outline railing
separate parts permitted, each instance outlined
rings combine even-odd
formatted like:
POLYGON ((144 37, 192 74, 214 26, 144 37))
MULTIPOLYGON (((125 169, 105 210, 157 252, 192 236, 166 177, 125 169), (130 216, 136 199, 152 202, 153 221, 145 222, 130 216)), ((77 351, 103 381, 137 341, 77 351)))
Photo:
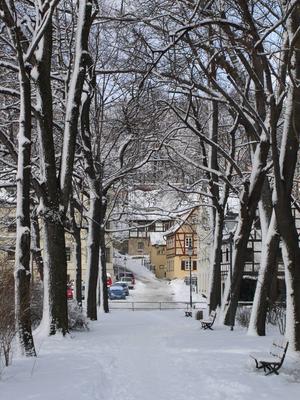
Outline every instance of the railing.
MULTIPOLYGON (((189 309, 189 302, 172 301, 168 302, 164 301, 151 302, 143 301, 128 301, 114 300, 109 302, 109 307, 111 310, 118 309, 130 310, 134 311, 143 310, 174 310, 179 309, 185 310, 189 309)), ((205 309, 207 304, 204 302, 193 302, 193 309, 205 309)))

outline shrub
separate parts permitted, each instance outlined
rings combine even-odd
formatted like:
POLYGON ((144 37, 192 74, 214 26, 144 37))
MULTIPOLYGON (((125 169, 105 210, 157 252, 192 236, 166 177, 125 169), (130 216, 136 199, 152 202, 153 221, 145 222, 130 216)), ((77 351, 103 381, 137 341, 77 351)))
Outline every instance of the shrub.
POLYGON ((88 323, 87 319, 84 314, 83 311, 82 307, 77 304, 76 300, 69 300, 68 303, 68 318, 69 330, 88 330, 88 323))
POLYGON ((0 267, 0 334, 0 359, 3 359, 5 366, 9 366, 11 355, 11 350, 12 342, 15 336, 15 326, 14 303, 14 278, 13 274, 11 270, 5 268, 6 262, 5 260, 2 260, 0 267))
POLYGON ((267 323, 271 324, 272 325, 277 326, 281 335, 284 335, 285 331, 286 321, 286 308, 285 304, 281 303, 283 304, 272 304, 269 308, 267 315, 267 323))
POLYGON ((242 306, 237 309, 236 318, 236 319, 240 326, 248 328, 250 320, 251 312, 251 307, 247 306, 242 306))
POLYGON ((31 316, 32 328, 35 329, 37 328, 41 321, 43 313, 43 283, 41 282, 34 282, 31 287, 31 316))

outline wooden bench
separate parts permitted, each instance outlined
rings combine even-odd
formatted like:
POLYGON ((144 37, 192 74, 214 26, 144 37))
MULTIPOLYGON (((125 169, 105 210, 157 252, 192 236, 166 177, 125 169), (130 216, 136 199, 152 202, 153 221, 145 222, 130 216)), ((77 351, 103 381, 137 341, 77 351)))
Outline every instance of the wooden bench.
POLYGON ((200 320, 201 326, 201 328, 206 330, 207 329, 213 330, 212 327, 215 321, 216 315, 216 311, 211 311, 209 316, 208 319, 204 319, 200 320))
POLYGON ((256 369, 263 369, 267 376, 268 375, 274 373, 278 375, 278 371, 282 365, 286 354, 289 342, 285 339, 278 339, 273 341, 271 348, 269 352, 262 352, 250 353, 250 357, 254 359, 256 364, 256 369))

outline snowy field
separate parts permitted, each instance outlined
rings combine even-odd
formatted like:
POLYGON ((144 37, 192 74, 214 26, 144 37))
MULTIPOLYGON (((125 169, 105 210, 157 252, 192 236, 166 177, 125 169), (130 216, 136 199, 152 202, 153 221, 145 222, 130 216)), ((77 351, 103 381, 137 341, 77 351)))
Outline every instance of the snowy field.
MULTIPOLYGON (((247 336, 242 328, 237 328, 232 332, 227 328, 216 326, 213 332, 200 330, 200 323, 194 318, 186 318, 182 310, 161 311, 157 310, 144 311, 113 310, 108 314, 101 314, 98 321, 90 323, 90 332, 74 332, 66 338, 56 337, 35 337, 38 354, 37 359, 14 359, 12 366, 3 370, 0 380, 0 400, 30 399, 47 400, 201 400, 209 399, 218 400, 286 399, 291 400, 299 399, 300 387, 300 364, 295 355, 289 351, 279 376, 271 375, 266 377, 262 371, 256 371, 248 356, 250 352, 268 349, 272 336, 260 338, 247 336)), ((129 296, 130 300, 149 299, 168 299, 173 297, 177 300, 188 300, 188 290, 179 283, 171 285, 145 277, 137 282, 136 288, 129 296)))

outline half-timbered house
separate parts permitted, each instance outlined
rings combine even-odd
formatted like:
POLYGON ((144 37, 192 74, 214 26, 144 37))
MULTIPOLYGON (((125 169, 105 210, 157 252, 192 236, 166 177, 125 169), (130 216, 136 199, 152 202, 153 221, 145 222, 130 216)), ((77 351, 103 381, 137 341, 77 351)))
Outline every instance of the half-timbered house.
POLYGON ((184 278, 189 276, 190 265, 194 277, 197 270, 197 230, 198 210, 197 206, 190 211, 180 215, 177 223, 169 230, 165 233, 166 241, 166 255, 167 259, 166 272, 166 278, 170 279, 179 278, 184 278), (192 248, 192 252, 190 255, 188 249, 192 248))

